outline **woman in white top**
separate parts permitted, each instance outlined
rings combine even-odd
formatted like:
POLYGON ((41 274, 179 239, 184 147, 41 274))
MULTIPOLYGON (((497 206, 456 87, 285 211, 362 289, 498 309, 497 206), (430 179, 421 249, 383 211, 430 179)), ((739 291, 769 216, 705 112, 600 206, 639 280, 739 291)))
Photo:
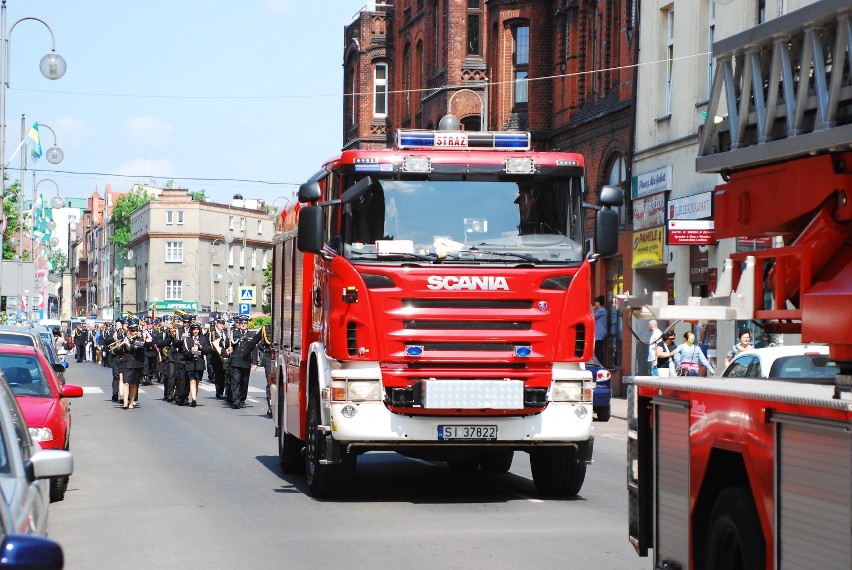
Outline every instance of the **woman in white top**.
POLYGON ((702 350, 695 343, 695 335, 691 331, 684 334, 685 342, 678 346, 675 350, 672 355, 675 360, 676 367, 679 375, 690 376, 698 376, 699 364, 704 365, 711 376, 716 373, 704 355, 702 350))
POLYGON ((725 362, 726 366, 740 353, 753 348, 750 342, 751 338, 750 331, 747 329, 742 329, 739 334, 739 343, 737 344, 727 353, 725 362))

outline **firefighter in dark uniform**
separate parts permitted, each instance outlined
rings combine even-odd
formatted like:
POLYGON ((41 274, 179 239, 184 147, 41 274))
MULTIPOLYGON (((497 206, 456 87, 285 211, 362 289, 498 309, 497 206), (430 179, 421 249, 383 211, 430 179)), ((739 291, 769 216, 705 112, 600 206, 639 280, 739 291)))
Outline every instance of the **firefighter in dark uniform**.
POLYGON ((79 363, 85 361, 85 356, 86 344, 89 340, 89 332, 85 327, 84 323, 79 323, 75 329, 72 336, 75 347, 75 352, 76 362, 79 363))
POLYGON ((125 355, 125 360, 123 368, 124 381, 126 385, 123 405, 123 409, 134 409, 137 404, 139 386, 142 378, 142 374, 145 364, 145 344, 138 322, 131 322, 128 328, 128 333, 119 347, 119 353, 125 355))
POLYGON ((193 319, 192 315, 184 314, 182 317, 182 324, 177 329, 174 342, 172 346, 172 352, 175 363, 175 378, 174 401, 179 405, 185 405, 188 401, 188 384, 186 380, 186 355, 183 349, 184 341, 189 335, 189 329, 193 319))
POLYGON ((119 370, 118 366, 119 364, 118 355, 111 350, 116 346, 117 341, 123 340, 123 332, 120 339, 117 335, 121 332, 121 317, 114 322, 110 322, 107 330, 102 333, 101 337, 104 347, 104 365, 109 366, 112 370, 112 402, 118 402, 119 370))
POLYGON ((156 346, 153 336, 155 331, 154 326, 155 322, 153 318, 149 317, 145 319, 145 326, 142 332, 142 336, 145 343, 144 352, 145 358, 143 372, 142 385, 152 385, 156 372, 156 367, 159 353, 156 346))
MULTIPOLYGON (((209 379, 214 383, 216 398, 222 400, 226 394, 226 386, 229 381, 226 372, 227 350, 230 346, 230 339, 225 327, 225 320, 222 316, 217 314, 212 318, 210 329, 202 336, 203 346, 203 352, 206 356, 209 379)), ((230 395, 230 390, 227 391, 230 395)))
POLYGON ((266 324, 259 329, 260 340, 257 345, 258 360, 258 364, 264 368, 264 377, 266 381, 266 390, 267 416, 272 418, 270 384, 269 378, 272 371, 272 339, 273 337, 271 324, 266 324))
POLYGON ((155 336, 155 342, 160 354, 160 361, 158 368, 164 387, 164 395, 163 399, 168 402, 174 401, 175 393, 175 370, 174 345, 176 334, 175 328, 171 326, 171 319, 155 336))
POLYGON ((248 330, 248 316, 240 315, 235 318, 237 325, 232 334, 232 344, 230 351, 231 386, 233 402, 232 406, 234 409, 245 408, 250 373, 256 365, 257 357, 252 354, 261 337, 259 334, 253 333, 248 330))
POLYGON ((184 356, 184 364, 185 368, 186 382, 189 388, 190 406, 196 408, 198 387, 203 376, 203 372, 206 366, 202 352, 201 325, 194 322, 189 327, 189 336, 182 339, 182 343, 181 350, 184 356))

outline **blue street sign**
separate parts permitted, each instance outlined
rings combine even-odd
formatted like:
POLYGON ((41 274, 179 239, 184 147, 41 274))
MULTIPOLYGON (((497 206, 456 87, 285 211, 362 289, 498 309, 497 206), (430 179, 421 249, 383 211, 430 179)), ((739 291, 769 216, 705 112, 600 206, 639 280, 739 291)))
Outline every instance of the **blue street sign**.
POLYGON ((238 306, 240 315, 249 315, 250 313, 250 305, 247 303, 239 303, 238 306))

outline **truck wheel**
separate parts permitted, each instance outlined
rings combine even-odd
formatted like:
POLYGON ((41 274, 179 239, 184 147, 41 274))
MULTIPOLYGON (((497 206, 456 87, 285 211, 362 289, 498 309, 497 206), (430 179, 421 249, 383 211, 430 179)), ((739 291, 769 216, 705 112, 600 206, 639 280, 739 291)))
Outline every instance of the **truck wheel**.
POLYGON ((560 447, 543 447, 530 451, 530 457, 531 469, 534 483, 539 492, 545 495, 568 496, 574 496, 578 494, 583 484, 586 471, 586 464, 579 456, 577 448, 573 446, 562 446, 560 447))
POLYGON ((303 465, 303 460, 301 454, 303 445, 299 439, 285 431, 283 409, 284 401, 281 397, 278 409, 279 413, 278 445, 279 457, 279 463, 283 473, 287 474, 298 473, 301 469, 303 465))
POLYGON ((311 394, 308 405, 307 418, 305 465, 306 482, 311 495, 318 498, 334 497, 343 495, 348 491, 353 483, 356 461, 356 455, 344 452, 340 463, 332 464, 324 464, 319 461, 325 456, 326 437, 319 431, 320 417, 320 400, 318 391, 314 390, 311 394))
POLYGON ((497 449, 484 452, 481 457, 480 464, 483 472, 488 473, 505 473, 509 471, 513 461, 514 451, 510 449, 497 449))
POLYGON ((596 416, 597 421, 606 422, 610 419, 611 415, 611 406, 601 406, 594 409, 596 416))
POLYGON ((719 494, 711 512, 708 527, 707 538, 704 543, 703 570, 711 570, 761 568, 765 568, 765 541, 755 505, 750 493, 745 486, 734 486, 726 489, 719 494))

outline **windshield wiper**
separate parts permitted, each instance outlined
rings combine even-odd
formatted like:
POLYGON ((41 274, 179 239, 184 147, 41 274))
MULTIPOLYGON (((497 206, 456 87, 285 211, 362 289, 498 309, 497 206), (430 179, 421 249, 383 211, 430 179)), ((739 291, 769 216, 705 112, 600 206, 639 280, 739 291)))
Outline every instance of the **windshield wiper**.
POLYGON ((408 259, 414 259, 427 262, 439 262, 440 260, 436 255, 423 255, 410 252, 392 252, 394 253, 378 254, 367 254, 361 253, 350 256, 349 259, 364 259, 388 261, 395 258, 408 259))
POLYGON ((463 252, 469 252, 475 254, 482 254, 517 258, 534 263, 540 263, 542 260, 536 257, 526 254, 504 251, 494 251, 481 249, 475 246, 472 246, 463 252))

